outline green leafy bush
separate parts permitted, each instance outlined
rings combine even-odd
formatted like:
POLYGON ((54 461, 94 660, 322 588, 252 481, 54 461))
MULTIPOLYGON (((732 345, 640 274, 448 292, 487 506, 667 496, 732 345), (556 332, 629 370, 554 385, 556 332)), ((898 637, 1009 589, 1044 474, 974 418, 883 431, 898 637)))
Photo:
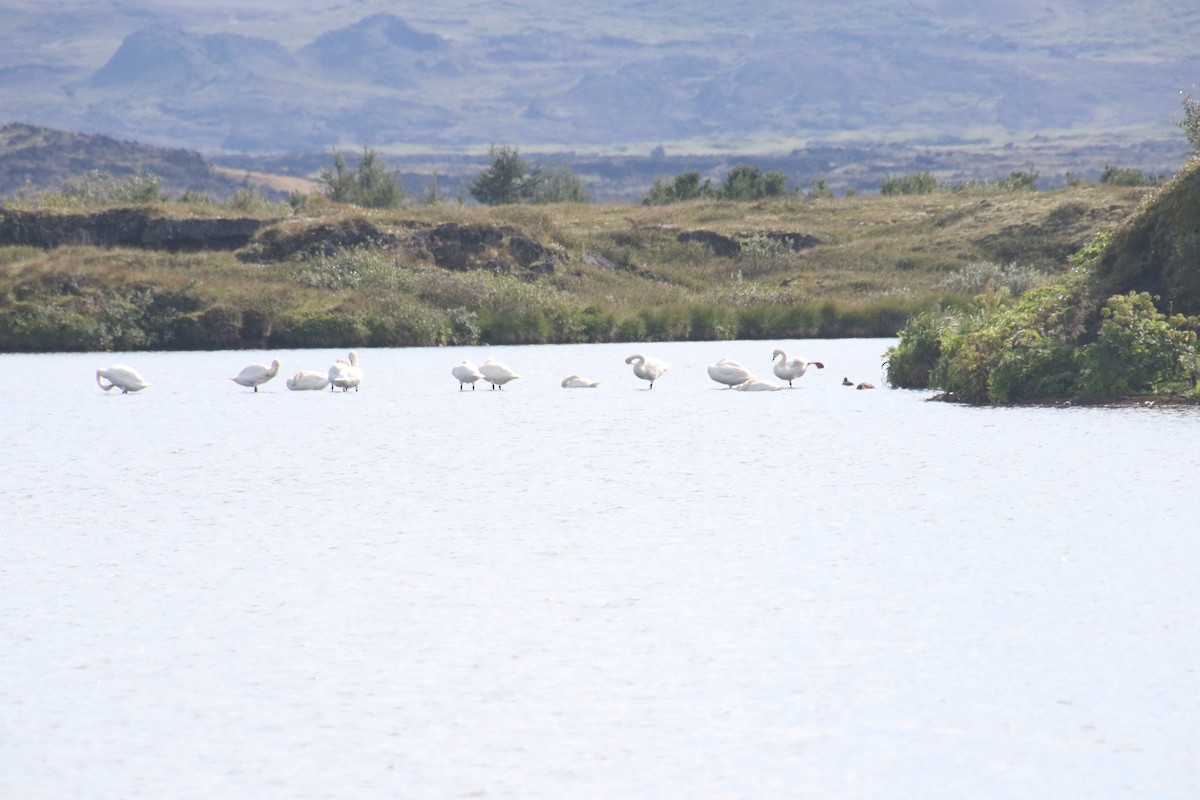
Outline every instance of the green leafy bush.
POLYGON ((882 182, 880 192, 884 195, 910 195, 929 194, 939 190, 938 182, 931 172, 921 172, 900 176, 886 175, 882 182))
POLYGON ((948 277, 942 282, 941 287, 949 291, 966 295, 975 295, 1006 288, 1013 296, 1018 296, 1038 285, 1047 281, 1050 277, 1046 272, 1029 265, 1012 264, 1002 265, 991 262, 975 262, 964 267, 948 277))
POLYGON ((1104 168, 1100 177, 1100 183, 1110 185, 1131 187, 1160 185, 1163 181, 1162 176, 1149 174, 1133 168, 1117 167, 1108 163, 1104 168))
POLYGON ((1153 298, 1145 291, 1112 296, 1101 311, 1102 319, 1098 338, 1081 349, 1080 391, 1084 394, 1111 396, 1179 392, 1194 393, 1196 386, 1196 322, 1181 315, 1166 316, 1155 307, 1153 298))
POLYGON ((785 242, 761 233, 756 233, 741 241, 737 257, 744 277, 754 278, 784 269, 791 264, 792 251, 785 242))
POLYGON ((535 197, 541 181, 539 173, 532 172, 529 165, 520 155, 516 148, 492 146, 489 150, 490 163, 488 167, 481 171, 469 185, 470 194, 479 202, 486 205, 503 205, 529 201, 535 197))
POLYGON ((343 155, 337 152, 333 154, 333 168, 321 171, 320 180, 325 185, 327 197, 334 202, 347 203, 369 208, 395 208, 405 200, 405 193, 399 178, 399 170, 387 170, 379 161, 377 153, 371 147, 365 147, 357 169, 350 170, 343 155))
POLYGON ((738 164, 730 170, 720 190, 720 195, 725 199, 739 201, 756 200, 765 197, 774 197, 786 194, 786 174, 777 171, 763 174, 758 166, 747 164, 738 164))
POLYGON ((664 178, 656 177, 651 188, 642 201, 644 205, 665 205, 699 199, 714 198, 718 192, 712 187, 710 179, 703 179, 699 171, 687 171, 668 181, 664 178))

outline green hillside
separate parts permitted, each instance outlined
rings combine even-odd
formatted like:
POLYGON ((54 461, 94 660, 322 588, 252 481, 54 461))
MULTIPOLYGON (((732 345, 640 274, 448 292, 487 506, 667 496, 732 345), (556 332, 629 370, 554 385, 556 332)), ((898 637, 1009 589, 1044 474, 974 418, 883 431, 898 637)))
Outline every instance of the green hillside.
POLYGON ((1021 295, 991 287, 964 310, 945 308, 924 312, 902 332, 900 344, 889 353, 888 379, 898 387, 943 389, 949 398, 978 403, 1003 403, 1068 398, 1130 396, 1193 397, 1200 395, 1200 356, 1197 352, 1197 333, 1200 329, 1200 158, 1194 158, 1170 183, 1148 196, 1130 216, 1109 235, 1101 235, 1072 259, 1072 268, 1063 275, 1021 295))
POLYGON ((1021 191, 984 187, 928 194, 807 199, 793 194, 755 202, 708 200, 669 205, 583 204, 484 207, 449 204, 371 211, 312 200, 299 212, 235 218, 218 206, 175 205, 86 210, 0 209, 0 351, 325 347, 870 336, 892 336, 920 311, 946 306, 963 307, 985 282, 1042 282, 1055 279, 1070 254, 1132 213, 1147 190, 1083 183, 1051 191, 1021 191))

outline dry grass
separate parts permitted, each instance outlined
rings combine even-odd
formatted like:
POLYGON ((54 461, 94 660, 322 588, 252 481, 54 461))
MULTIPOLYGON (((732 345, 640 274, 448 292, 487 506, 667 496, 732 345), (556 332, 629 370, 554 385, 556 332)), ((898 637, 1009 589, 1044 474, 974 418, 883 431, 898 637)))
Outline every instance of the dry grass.
MULTIPOLYGON (((416 314, 430 343, 461 339, 464 315, 473 315, 483 334, 514 341, 540 341, 684 336, 717 337, 775 331, 812 332, 892 331, 892 320, 945 300, 949 278, 973 265, 1028 260, 1019 266, 1046 271, 1067 267, 1066 254, 1088 242, 1097 231, 1109 230, 1138 206, 1142 190, 1085 185, 1047 192, 976 191, 915 196, 863 196, 818 200, 791 197, 748 204, 704 201, 670 206, 578 205, 484 207, 448 204, 376 211, 314 203, 276 225, 294 232, 363 219, 402 242, 416 229, 449 222, 513 227, 557 253, 554 273, 531 279, 480 271, 452 272, 438 267, 403 246, 334 256, 320 263, 297 257, 281 262, 246 264, 230 253, 175 254, 143 250, 66 247, 45 251, 24 247, 0 248, 0 314, 23 298, 77 308, 81 294, 95 293, 97 306, 133 287, 147 286, 192 297, 204 308, 218 307, 295 321, 329 315, 387 316, 402 307, 409 318, 416 314), (742 242, 763 242, 762 233, 814 236, 818 244, 795 252, 784 248, 752 262, 748 254, 718 255, 705 243, 679 241, 679 233, 699 229, 742 242)), ((210 215, 211 209, 170 206, 163 213, 210 215)))

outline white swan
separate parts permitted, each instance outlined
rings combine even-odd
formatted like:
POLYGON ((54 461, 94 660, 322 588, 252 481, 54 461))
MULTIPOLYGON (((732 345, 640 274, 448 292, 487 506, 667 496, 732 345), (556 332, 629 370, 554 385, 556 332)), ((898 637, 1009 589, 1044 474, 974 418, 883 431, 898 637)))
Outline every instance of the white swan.
POLYGON ((342 388, 345 392, 354 387, 356 392, 363 378, 363 371, 359 365, 358 358, 355 352, 351 351, 348 356, 350 360, 338 359, 328 371, 329 383, 332 391, 336 388, 342 388))
POLYGON ((239 374, 229 379, 242 386, 252 387, 255 393, 260 385, 272 379, 278 374, 281 364, 278 359, 274 359, 270 366, 259 363, 249 365, 243 368, 239 374))
POLYGON ((289 390, 303 391, 322 390, 330 385, 329 379, 327 373, 311 370, 301 370, 291 377, 287 379, 286 384, 289 390))
POLYGON ((779 378, 787 381, 789 386, 792 386, 792 381, 802 376, 810 365, 824 370, 824 364, 817 361, 806 361, 798 357, 788 358, 785 352, 780 349, 776 349, 773 354, 772 359, 781 359, 773 367, 774 374, 779 378))
POLYGON ((780 384, 761 380, 752 376, 747 380, 732 387, 740 391, 752 392, 763 391, 777 391, 785 388, 780 384))
POLYGON ((655 381, 669 370, 669 365, 662 361, 651 357, 647 357, 640 354, 630 355, 625 361, 626 364, 633 364, 633 371, 636 377, 650 382, 650 389, 652 389, 655 381))
POLYGON ((564 388, 596 388, 600 383, 600 381, 593 381, 579 377, 578 375, 572 374, 562 380, 561 385, 564 388))
POLYGON ((478 368, 484 379, 493 384, 493 389, 502 388, 504 384, 521 377, 507 366, 492 359, 488 359, 478 368))
POLYGON ((463 388, 464 384, 470 383, 473 391, 475 388, 475 382, 483 377, 482 373, 468 360, 464 360, 461 364, 454 366, 451 371, 454 378, 460 382, 460 392, 463 388))
POLYGON ((723 357, 716 363, 707 367, 709 377, 716 382, 724 384, 730 389, 756 377, 747 368, 735 361, 723 357))
POLYGON ((104 368, 98 369, 96 373, 96 379, 99 386, 106 392, 114 388, 120 388, 123 394, 140 391, 149 385, 136 370, 126 365, 119 364, 104 368), (107 386, 103 381, 109 381, 107 386))

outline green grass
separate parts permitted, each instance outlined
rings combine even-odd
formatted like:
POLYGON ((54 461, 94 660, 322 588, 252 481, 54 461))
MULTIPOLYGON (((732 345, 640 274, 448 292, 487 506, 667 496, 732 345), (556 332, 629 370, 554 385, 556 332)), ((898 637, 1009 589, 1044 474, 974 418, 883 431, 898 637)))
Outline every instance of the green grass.
MULTIPOLYGON (((1135 210, 1145 190, 1087 184, 1047 192, 968 191, 910 196, 860 196, 810 201, 793 196, 750 203, 703 201, 666 206, 576 205, 488 207, 448 205, 373 211, 314 202, 297 216, 272 220, 258 237, 324 247, 332 233, 372 231, 388 241, 345 241, 316 256, 303 246, 283 259, 252 263, 227 252, 172 253, 134 249, 0 247, 0 351, 376 345, 383 346, 798 337, 892 336, 920 311, 968 300, 986 263, 998 274, 1051 275, 1068 265, 1048 253, 1070 253, 1135 210), (552 272, 523 272, 505 241, 474 252, 466 269, 444 269, 414 238, 416 232, 449 222, 464 226, 493 226, 534 239, 552 255, 552 272), (742 242, 741 253, 718 256, 706 244, 679 241, 679 233, 700 229, 742 242), (812 235, 819 244, 797 251, 772 245, 767 233, 812 235), (1028 255, 1028 263, 997 260, 1000 246, 1028 255)), ((159 214, 213 216, 214 208, 173 205, 153 208, 159 214)))

